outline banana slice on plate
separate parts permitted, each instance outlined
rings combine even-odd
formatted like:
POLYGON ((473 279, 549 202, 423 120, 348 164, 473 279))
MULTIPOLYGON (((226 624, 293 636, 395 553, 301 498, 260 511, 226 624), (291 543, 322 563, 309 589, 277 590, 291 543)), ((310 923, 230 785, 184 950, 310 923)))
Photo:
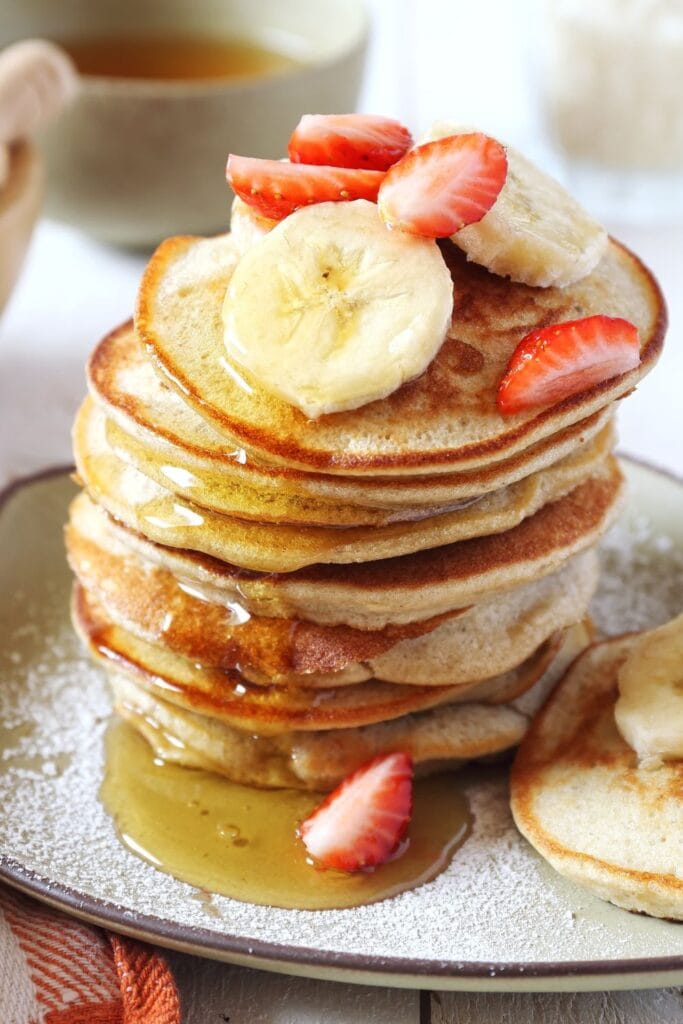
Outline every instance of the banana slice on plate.
MULTIPOLYGON (((494 205, 479 222, 466 226, 452 236, 452 241, 464 251, 468 258, 498 275, 532 286, 567 286, 588 275, 598 264, 607 247, 608 234, 560 184, 512 147, 507 147, 508 169, 507 179, 494 205)), ((448 122, 436 122, 419 144, 471 130, 448 122)))
POLYGON ((302 410, 310 418, 355 408, 384 397, 424 371, 439 350, 450 324, 453 302, 451 276, 435 241, 389 230, 381 221, 375 203, 362 201, 322 203, 300 209, 283 220, 242 256, 228 286, 223 311, 227 357, 269 392, 302 410))
POLYGON ((620 695, 615 707, 615 719, 622 736, 643 761, 683 760, 683 614, 662 626, 643 634, 619 670, 618 681, 620 695))

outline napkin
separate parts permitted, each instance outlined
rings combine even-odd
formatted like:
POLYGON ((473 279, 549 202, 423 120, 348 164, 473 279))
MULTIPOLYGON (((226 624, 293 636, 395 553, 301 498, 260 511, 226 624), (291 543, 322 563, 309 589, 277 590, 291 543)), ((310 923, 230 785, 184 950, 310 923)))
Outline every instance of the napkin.
POLYGON ((0 887, 0 1018, 3 1024, 180 1024, 179 998, 171 972, 162 957, 148 946, 80 922, 11 890, 0 887))

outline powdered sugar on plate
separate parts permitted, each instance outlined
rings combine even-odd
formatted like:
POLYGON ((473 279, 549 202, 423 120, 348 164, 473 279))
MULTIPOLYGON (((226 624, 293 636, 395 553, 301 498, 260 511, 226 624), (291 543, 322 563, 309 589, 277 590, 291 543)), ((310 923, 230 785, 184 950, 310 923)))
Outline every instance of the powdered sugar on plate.
MULTIPOLYGON (((305 912, 260 907, 202 893, 154 869, 123 848, 97 796, 103 770, 103 736, 111 708, 103 676, 81 651, 67 619, 69 576, 62 554, 60 534, 70 487, 62 476, 30 484, 11 498, 0 514, 0 560, 4 584, 0 604, 2 647, 0 658, 0 848, 4 856, 4 872, 33 873, 46 880, 55 899, 65 887, 114 906, 123 921, 135 926, 143 915, 173 923, 197 949, 221 936, 240 936, 245 953, 265 942, 303 950, 358 955, 447 963, 452 972, 471 962, 486 963, 493 978, 510 963, 581 961, 683 955, 683 927, 621 912, 577 889, 546 866, 516 832, 507 807, 507 770, 500 766, 470 768, 460 776, 476 821, 472 834, 443 875, 423 887, 378 904, 341 911, 305 912)), ((657 624, 683 609, 683 524, 683 488, 640 467, 631 468, 632 498, 630 511, 603 544, 604 574, 593 614, 601 631, 613 633, 657 624)))

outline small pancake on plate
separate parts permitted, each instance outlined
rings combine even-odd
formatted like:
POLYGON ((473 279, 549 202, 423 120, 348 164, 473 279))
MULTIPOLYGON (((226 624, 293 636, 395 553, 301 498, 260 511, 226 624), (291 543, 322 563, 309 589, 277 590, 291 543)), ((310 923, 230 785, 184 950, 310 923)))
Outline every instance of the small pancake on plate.
POLYGON ((600 897, 626 909, 683 921, 683 762, 662 762, 658 767, 640 766, 636 755, 621 736, 615 723, 614 708, 618 696, 617 673, 639 638, 631 634, 594 645, 576 660, 532 725, 516 757, 511 776, 511 808, 519 830, 558 872, 600 897))

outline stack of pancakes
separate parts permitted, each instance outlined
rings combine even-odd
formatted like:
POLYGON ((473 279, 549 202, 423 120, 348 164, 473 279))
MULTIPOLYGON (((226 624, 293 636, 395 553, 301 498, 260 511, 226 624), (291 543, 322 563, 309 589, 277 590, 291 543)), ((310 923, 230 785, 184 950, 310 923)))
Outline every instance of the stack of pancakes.
POLYGON ((74 426, 74 449, 83 491, 73 503, 66 536, 75 577, 74 616, 77 628, 111 679, 117 710, 143 733, 162 757, 257 785, 328 788, 369 757, 388 750, 405 749, 422 770, 498 753, 519 743, 533 714, 568 662, 587 642, 586 612, 597 581, 596 543, 619 511, 624 486, 613 448, 612 406, 652 367, 662 343, 664 308, 655 281, 634 256, 614 242, 594 272, 568 289, 530 288, 493 275, 469 262, 450 242, 441 247, 454 282, 454 316, 449 336, 424 374, 383 400, 314 421, 244 378, 225 356, 220 306, 239 253, 228 235, 213 239, 170 239, 156 252, 143 278, 136 319, 105 337, 90 358, 88 396, 74 426), (502 417, 496 409, 496 390, 518 341, 533 328, 597 313, 628 318, 640 331, 642 362, 637 369, 548 408, 502 417))

